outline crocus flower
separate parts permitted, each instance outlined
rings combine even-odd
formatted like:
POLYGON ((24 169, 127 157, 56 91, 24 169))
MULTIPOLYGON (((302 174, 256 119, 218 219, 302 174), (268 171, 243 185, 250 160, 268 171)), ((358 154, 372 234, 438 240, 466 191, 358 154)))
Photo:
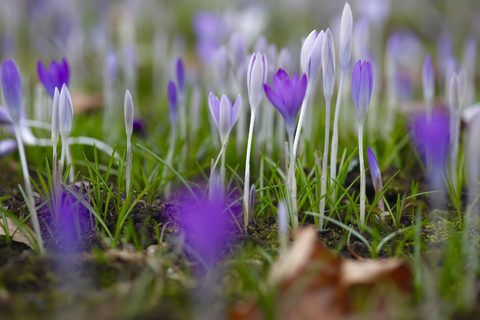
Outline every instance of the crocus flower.
POLYGON ((11 119, 14 123, 19 123, 21 117, 22 109, 22 89, 20 77, 17 68, 12 60, 2 62, 1 74, 2 78, 2 86, 7 110, 9 115, 11 119))
POLYGON ((353 49, 354 59, 358 60, 365 59, 369 56, 368 43, 369 45, 370 33, 369 22, 367 18, 363 17, 360 17, 355 24, 354 30, 353 45, 353 49))
POLYGON ((168 101, 170 113, 170 121, 172 125, 176 124, 178 119, 178 115, 177 111, 178 107, 177 94, 177 90, 174 82, 170 81, 168 85, 168 101))
POLYGON ((322 60, 323 80, 324 96, 331 98, 333 96, 333 92, 335 83, 335 49, 334 44, 333 37, 329 29, 327 29, 322 46, 322 60))
MULTIPOLYGON (((372 150, 371 150, 370 146, 367 146, 368 160, 369 164, 369 168, 371 175, 372 181, 374 188, 374 189, 377 194, 380 193, 383 188, 383 183, 381 174, 376 157, 372 150)), ((382 212, 385 211, 385 207, 383 199, 380 199, 380 200, 377 205, 382 211, 382 212)))
POLYGON ((340 52, 339 51, 340 59, 339 57, 340 63, 340 68, 344 69, 348 68, 350 64, 352 49, 351 40, 352 38, 353 20, 350 4, 346 3, 343 10, 341 19, 340 34, 340 44, 339 48, 340 52))
POLYGON ((185 83, 185 70, 183 61, 180 57, 177 61, 176 66, 176 78, 178 89, 180 96, 184 97, 185 95, 185 88, 186 90, 185 83))
POLYGON ((215 53, 212 62, 215 73, 215 75, 219 85, 223 88, 227 85, 228 78, 229 72, 229 58, 227 49, 222 45, 215 53))
POLYGON ((278 68, 283 69, 287 74, 291 74, 294 72, 293 61, 292 63, 292 58, 289 51, 286 47, 283 47, 277 57, 277 64, 278 68))
POLYGON ((352 82, 351 86, 352 98, 355 110, 356 117, 358 122, 363 124, 365 120, 368 109, 370 102, 372 92, 373 84, 373 71, 371 65, 369 61, 364 61, 363 63, 359 60, 356 64, 352 76, 352 82))
POLYGON ((145 119, 141 118, 137 118, 135 117, 133 121, 133 134, 141 136, 143 136, 145 135, 147 123, 145 119))
POLYGON ((60 96, 59 89, 56 87, 54 91, 54 95, 52 109, 52 125, 51 129, 52 133, 52 141, 54 146, 54 150, 55 150, 54 154, 56 154, 56 147, 59 139, 60 127, 60 96))
POLYGON ((9 115, 7 110, 3 107, 0 106, 0 125, 8 125, 13 123, 13 122, 9 115))
POLYGON ((210 93, 208 101, 210 110, 219 131, 221 137, 222 143, 235 124, 238 119, 240 115, 241 108, 242 102, 241 95, 239 94, 233 106, 231 100, 227 96, 223 95, 220 100, 212 93, 210 93))
POLYGON ((243 61, 246 54, 246 48, 245 41, 242 35, 238 32, 234 32, 230 38, 228 47, 231 61, 235 71, 239 69, 238 68, 243 61))
POLYGON ((300 79, 299 78, 296 72, 291 80, 285 70, 279 69, 273 79, 274 88, 273 89, 267 84, 264 85, 265 94, 273 105, 281 114, 285 122, 288 134, 293 135, 295 130, 297 115, 301 107, 306 92, 307 84, 307 78, 304 73, 300 79))
POLYGON ((429 158, 434 168, 443 168, 445 165, 449 150, 449 119, 448 114, 440 110, 433 110, 431 121, 428 120, 425 114, 420 115, 415 118, 412 125, 414 142, 419 153, 423 161, 426 163, 429 158))
POLYGON ((195 45, 196 52, 199 57, 205 64, 209 64, 215 52, 222 42, 223 38, 228 32, 225 20, 221 15, 211 12, 198 12, 193 17, 192 25, 197 41, 195 45))
POLYGON ((126 133, 129 138, 132 134, 133 130, 134 110, 134 107, 132 97, 129 91, 127 89, 126 91, 124 101, 124 113, 126 133))
POLYGON ((53 60, 50 64, 48 71, 40 60, 37 63, 37 69, 38 75, 40 80, 53 100, 54 94, 54 89, 57 88, 61 89, 64 84, 69 85, 69 67, 66 59, 62 59, 63 61, 59 62, 53 60))
POLYGON ((0 158, 4 157, 8 155, 14 151, 16 148, 17 150, 17 144, 15 140, 11 139, 6 139, 4 140, 0 140, 0 158))
POLYGON ((116 54, 114 52, 110 52, 106 57, 105 59, 104 74, 104 86, 106 86, 109 90, 113 90, 114 86, 117 76, 118 66, 116 54))
POLYGON ((316 30, 313 30, 305 40, 302 47, 301 54, 301 66, 302 70, 306 75, 309 83, 312 87, 315 84, 319 73, 322 66, 322 46, 324 37, 324 33, 323 29, 319 34, 316 30))
POLYGON ((59 129, 61 136, 69 136, 71 131, 73 120, 73 106, 71 97, 68 89, 66 85, 67 84, 63 84, 60 94, 59 103, 59 129))
POLYGON ((422 75, 423 85, 424 98, 428 106, 426 107, 430 108, 434 96, 435 84, 435 78, 433 66, 431 59, 431 56, 428 54, 425 58, 422 75))
POLYGON ((253 54, 252 55, 249 65, 247 75, 247 85, 250 103, 252 110, 256 110, 260 103, 262 99, 263 93, 263 84, 267 81, 268 73, 268 68, 267 59, 265 55, 258 52, 253 54))
POLYGON ((225 205, 220 201, 214 200, 211 202, 203 201, 199 204, 191 200, 180 212, 182 228, 185 233, 187 242, 192 244, 193 248, 209 267, 214 267, 215 263, 221 258, 222 247, 229 241, 229 223, 228 219, 232 215, 224 213, 225 205))

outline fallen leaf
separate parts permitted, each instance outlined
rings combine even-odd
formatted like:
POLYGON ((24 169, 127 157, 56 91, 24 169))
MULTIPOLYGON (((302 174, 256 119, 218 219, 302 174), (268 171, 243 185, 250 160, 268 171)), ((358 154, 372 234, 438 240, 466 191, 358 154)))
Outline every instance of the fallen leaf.
MULTIPOLYGON (((10 218, 6 217, 5 216, 6 220, 8 229, 8 233, 11 237, 13 233, 13 235, 12 240, 18 242, 22 243, 30 247, 31 248, 35 247, 25 235, 10 218)), ((3 217, 1 218, 0 219, 0 236, 6 236, 6 234, 4 226, 5 221, 3 217)), ((28 227, 24 226, 24 231, 29 233, 29 238, 34 240, 33 233, 28 227)))
MULTIPOLYGON (((409 268, 397 259, 373 260, 365 259, 361 261, 343 260, 331 252, 321 243, 316 240, 316 231, 308 227, 297 232, 294 242, 286 253, 279 258, 271 268, 268 279, 268 285, 278 289, 276 314, 283 320, 306 319, 327 319, 332 320, 355 316, 357 310, 381 317, 402 305, 411 293, 412 274, 409 268)), ((237 305, 230 311, 230 319, 234 320, 257 319, 265 319, 260 303, 247 301, 237 305)))

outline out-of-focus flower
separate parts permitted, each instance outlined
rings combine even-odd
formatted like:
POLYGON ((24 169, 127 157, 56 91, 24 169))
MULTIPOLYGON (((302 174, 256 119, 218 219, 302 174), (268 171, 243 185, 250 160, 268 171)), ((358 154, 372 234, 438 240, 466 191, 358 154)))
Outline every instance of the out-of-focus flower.
POLYGON ((60 94, 59 90, 56 86, 55 88, 53 101, 52 112, 52 140, 54 145, 54 149, 57 144, 59 139, 60 121, 60 94))
POLYGON ((347 1, 344 7, 342 14, 340 30, 340 43, 339 50, 340 50, 339 54, 340 66, 342 70, 346 70, 350 64, 352 49, 351 40, 352 38, 353 20, 352 14, 350 6, 347 1))
POLYGON ((277 58, 277 49, 276 45, 273 43, 268 45, 266 52, 266 56, 268 61, 272 61, 271 62, 268 66, 268 70, 267 83, 269 84, 273 84, 273 77, 275 73, 275 62, 277 58))
POLYGON ((118 68, 118 64, 116 54, 113 52, 109 52, 105 59, 104 74, 104 86, 108 88, 108 90, 113 90, 117 77, 118 68))
POLYGON ((197 41, 195 46, 197 54, 204 64, 209 64, 215 52, 221 44, 224 38, 228 33, 228 29, 223 17, 215 13, 203 11, 197 13, 193 16, 192 27, 197 39, 197 41))
POLYGON ((212 61, 214 72, 215 70, 215 75, 219 85, 224 88, 227 84, 229 72, 229 58, 227 49, 223 46, 221 46, 215 53, 212 61))
POLYGON ((266 53, 268 42, 267 38, 264 36, 259 36, 254 46, 254 52, 266 53))
POLYGON ((289 135, 293 135, 295 130, 297 116, 303 102, 305 96, 307 85, 307 79, 305 73, 299 80, 299 78, 296 72, 293 76, 291 80, 285 70, 279 69, 273 79, 273 89, 267 84, 264 85, 265 94, 272 104, 281 114, 284 120, 289 135))
POLYGON ((192 201, 180 210, 181 221, 182 228, 185 233, 187 242, 191 244, 193 248, 209 267, 214 267, 215 263, 221 258, 222 247, 228 244, 230 230, 229 220, 230 214, 224 212, 225 206, 221 201, 213 200, 212 202, 204 201, 200 203, 192 201))
POLYGON ((283 47, 277 57, 277 66, 279 69, 283 69, 287 74, 291 74, 294 72, 293 61, 292 63, 292 58, 289 51, 286 47, 283 47))
POLYGON ((180 96, 184 98, 186 89, 185 82, 185 70, 183 60, 179 57, 176 64, 176 78, 179 94, 180 96))
POLYGON ((306 75, 308 80, 309 86, 314 86, 316 82, 319 73, 322 67, 322 47, 324 39, 324 33, 323 29, 319 34, 316 30, 313 30, 305 40, 302 47, 301 54, 301 66, 302 70, 306 75))
POLYGON ((241 95, 239 94, 233 106, 231 100, 227 96, 223 95, 220 100, 212 93, 210 93, 208 101, 210 110, 213 117, 215 121, 221 137, 222 143, 233 127, 240 116, 242 101, 241 95))
POLYGON ((437 58, 437 64, 440 75, 440 78, 448 77, 447 70, 448 61, 453 55, 453 41, 449 33, 442 33, 439 37, 437 41, 437 50, 436 54, 437 58))
POLYGON ((413 81, 411 73, 406 68, 400 68, 395 71, 394 77, 395 91, 399 101, 406 102, 411 100, 413 91, 412 82, 413 81))
POLYGON ((14 123, 19 123, 21 117, 22 109, 22 87, 20 77, 16 66, 12 60, 4 61, 3 60, 1 70, 2 86, 7 110, 9 115, 11 119, 14 123))
POLYGON ((66 59, 62 59, 62 61, 58 62, 54 60, 50 63, 49 69, 48 71, 40 60, 37 63, 37 67, 38 77, 53 100, 55 88, 59 88, 60 91, 63 85, 64 84, 69 85, 69 67, 66 59))
POLYGON ((422 75, 423 85, 424 99, 430 103, 431 103, 434 97, 435 87, 435 79, 434 70, 431 58, 432 57, 428 54, 425 58, 422 75))
POLYGON ((170 113, 170 121, 172 125, 176 125, 178 118, 178 107, 177 90, 174 82, 170 81, 168 85, 168 101, 170 113))
POLYGON ((4 140, 0 140, 0 158, 4 157, 8 155, 17 149, 17 144, 15 140, 13 139, 6 139, 4 140))
POLYGON ((250 105, 252 110, 256 110, 260 103, 262 99, 263 93, 263 85, 267 80, 268 72, 268 68, 267 59, 265 55, 259 52, 252 54, 248 68, 247 75, 247 85, 249 97, 250 105))
POLYGON ((373 71, 371 65, 369 61, 364 61, 363 63, 359 60, 356 64, 352 76, 352 82, 351 86, 352 98, 355 110, 356 117, 358 122, 363 124, 365 120, 369 105, 372 92, 373 84, 373 71))
POLYGON ((235 72, 237 71, 240 65, 244 60, 246 53, 246 47, 244 37, 238 32, 234 32, 231 36, 229 42, 229 51, 231 62, 235 72))
POLYGON ((462 66, 457 73, 452 73, 451 77, 448 90, 449 90, 449 102, 450 106, 454 112, 460 114, 463 108, 463 104, 465 96, 466 90, 466 74, 465 69, 462 64, 462 66))
POLYGON ((364 17, 360 17, 357 21, 354 28, 353 45, 353 51, 354 59, 358 61, 359 60, 363 60, 369 58, 369 47, 370 31, 368 19, 364 17))
POLYGON ((324 96, 331 98, 333 94, 335 82, 335 50, 333 38, 329 28, 326 30, 322 46, 322 62, 323 80, 324 96))
POLYGON ((8 113, 8 112, 5 108, 0 106, 0 125, 9 125, 13 123, 13 122, 11 118, 8 113))
POLYGON ((146 132, 147 123, 145 119, 141 118, 134 118, 133 123, 133 134, 141 136, 144 136, 146 132))
POLYGON ((412 130, 413 128, 413 136, 416 147, 423 161, 427 164, 427 159, 434 167, 434 169, 440 169, 444 167, 448 156, 450 136, 449 131, 449 117, 444 111, 438 110, 434 110, 430 122, 425 114, 422 114, 416 117, 413 121, 412 130))

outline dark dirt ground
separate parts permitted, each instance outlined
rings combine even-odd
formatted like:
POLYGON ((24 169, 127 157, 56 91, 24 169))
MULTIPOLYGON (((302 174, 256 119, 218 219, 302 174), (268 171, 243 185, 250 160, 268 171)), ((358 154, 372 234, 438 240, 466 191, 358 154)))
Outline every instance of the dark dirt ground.
MULTIPOLYGON (((74 315, 81 319, 94 315, 94 319, 114 319, 120 317, 119 312, 131 295, 115 295, 112 291, 114 287, 129 286, 129 290, 135 290, 131 286, 143 278, 151 263, 150 258, 153 252, 160 252, 168 261, 156 271, 169 274, 170 270, 180 270, 186 266, 196 268, 195 258, 187 253, 179 254, 175 242, 180 230, 180 221, 175 202, 164 202, 155 198, 152 205, 141 199, 126 222, 133 225, 143 251, 136 250, 132 242, 111 250, 95 227, 94 220, 85 208, 80 210, 78 215, 81 237, 76 236, 70 242, 62 238, 63 234, 57 233, 46 205, 38 212, 47 255, 41 256, 22 243, 14 242, 8 247, 4 237, 0 237, 0 318, 11 319, 35 318, 42 319, 74 315), (155 225, 164 232, 160 246, 155 225)), ((278 246, 275 218, 271 215, 257 219, 249 226, 247 234, 235 231, 236 247, 257 246, 276 255, 278 246)), ((190 284, 182 287, 177 281, 160 299, 151 305, 147 311, 136 311, 145 319, 176 319, 185 317, 186 311, 179 305, 179 301, 189 301, 189 295, 186 289, 190 284)), ((352 235, 347 245, 347 234, 339 227, 329 222, 326 229, 318 232, 318 239, 346 259, 370 258, 370 254, 365 244, 352 235)), ((18 181, 18 177, 9 177, 5 172, 0 174, 0 195, 14 194, 2 204, 18 216, 22 218, 25 204, 13 181, 18 181)), ((419 181, 419 193, 425 190, 424 181, 420 180, 421 174, 407 176, 400 172, 392 182, 385 196, 391 206, 396 204, 398 194, 410 195, 411 180, 419 181)), ((106 219, 106 224, 111 233, 115 232, 117 220, 113 203, 110 203, 106 219)), ((404 236, 398 234, 380 253, 380 257, 392 255, 404 236)), ((403 213, 401 220, 402 227, 412 226, 412 212, 415 206, 411 205, 403 213)), ((367 175, 367 196, 371 202, 374 196, 372 181, 367 175)), ((381 226, 382 234, 388 234, 393 231, 391 219, 381 226)), ((357 177, 358 167, 347 175, 345 184, 349 185, 357 177)), ((397 170, 392 168, 384 172, 384 184, 397 170)), ((429 195, 418 197, 417 202, 428 203, 429 195)), ((412 253, 413 245, 407 241, 402 244, 412 253)), ((359 193, 359 181, 349 191, 359 193)), ((313 224, 313 218, 307 215, 305 225, 313 224)), ((362 234, 368 241, 372 240, 369 233, 362 234)), ((340 213, 341 218, 345 218, 345 213, 340 213)), ((304 219, 301 212, 299 218, 304 219)))

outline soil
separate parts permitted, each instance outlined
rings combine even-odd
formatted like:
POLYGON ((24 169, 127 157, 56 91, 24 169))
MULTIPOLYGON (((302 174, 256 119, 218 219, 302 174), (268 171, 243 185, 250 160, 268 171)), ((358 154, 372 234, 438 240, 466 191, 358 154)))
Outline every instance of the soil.
MULTIPOLYGON (((198 270, 203 269, 193 255, 178 249, 178 237, 181 220, 176 207, 182 203, 182 199, 178 197, 171 202, 166 202, 156 199, 150 204, 141 199, 124 224, 133 226, 137 237, 114 249, 110 248, 104 236, 95 225, 95 220, 84 205, 78 205, 78 227, 67 234, 58 231, 47 206, 43 206, 38 212, 44 241, 48 254, 41 256, 22 243, 14 242, 9 246, 4 237, 0 237, 0 306, 3 316, 10 318, 50 319, 54 316, 75 316, 80 319, 92 316, 97 319, 129 318, 129 315, 142 315, 142 319, 178 319, 189 317, 190 307, 184 303, 190 300, 188 288, 195 287, 195 281, 185 277, 183 269, 198 270), (160 275, 164 282, 162 298, 154 301, 145 310, 137 310, 135 305, 130 306, 131 301, 135 299, 135 285, 147 278, 155 283, 160 275), (157 253, 163 257, 161 265, 154 266, 152 258, 157 253), (119 315, 119 310, 127 310, 125 314, 119 315), (160 230, 162 234, 160 242, 157 235, 160 230)), ((232 220, 235 242, 230 246, 223 246, 227 255, 234 255, 239 249, 256 251, 259 247, 268 254, 277 255, 278 245, 276 219, 271 214, 255 220, 249 225, 247 233, 242 233, 232 220)), ((318 239, 346 259, 370 258, 370 252, 363 242, 332 223, 328 223, 326 230, 318 231, 318 239)), ((386 198, 392 207, 396 203, 398 194, 410 194, 411 180, 419 181, 419 193, 424 189, 424 182, 418 180, 421 175, 407 176, 400 172, 388 187, 386 198)), ((16 194, 2 204, 22 219, 25 214, 25 202, 15 189, 0 188, 0 194, 16 194)), ((401 245, 408 251, 413 252, 413 241, 405 238, 404 234, 398 234, 381 250, 379 256, 384 257, 394 254, 396 246, 401 245)), ((408 202, 400 221, 401 228, 412 225, 412 210, 419 201, 424 205, 424 217, 428 218, 426 204, 429 196, 419 196, 417 200, 408 202)), ((114 203, 110 202, 105 219, 106 225, 111 233, 115 235, 117 220, 114 203)), ((372 219, 371 223, 379 224, 380 238, 393 232, 393 222, 388 217, 384 223, 372 219)), ((368 199, 373 200, 373 186, 369 176, 367 181, 368 199)), ((345 184, 349 185, 357 176, 357 169, 348 174, 345 184)), ((390 169, 385 172, 384 183, 397 171, 390 169)), ((349 192, 359 193, 358 180, 349 192)), ((83 191, 76 185, 76 192, 84 192, 91 187, 84 184, 83 191)), ((306 216, 305 225, 313 224, 313 217, 306 216)), ((372 238, 369 233, 362 234, 371 244, 372 238)), ((74 201, 64 196, 64 202, 74 201)), ((258 261, 264 261, 265 257, 258 256, 258 261)), ((345 211, 339 216, 345 219, 345 211)), ((123 202, 126 195, 120 194, 123 202)), ((455 217, 456 213, 452 212, 449 216, 455 217)), ((244 221, 240 215, 237 221, 244 221)))

